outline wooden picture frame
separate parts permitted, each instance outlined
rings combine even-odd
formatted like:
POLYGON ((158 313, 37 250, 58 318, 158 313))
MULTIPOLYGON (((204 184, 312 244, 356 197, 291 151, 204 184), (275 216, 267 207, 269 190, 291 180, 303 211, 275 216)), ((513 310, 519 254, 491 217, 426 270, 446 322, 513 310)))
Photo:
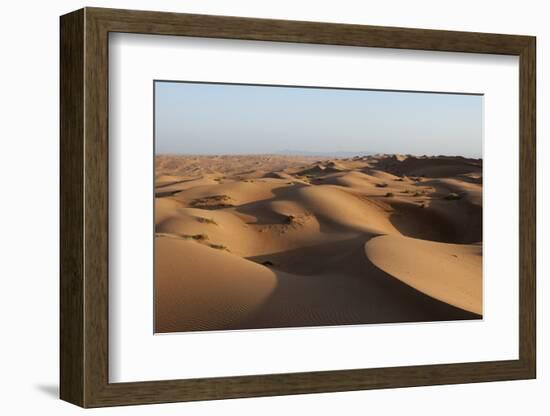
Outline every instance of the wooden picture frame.
POLYGON ((93 407, 342 391, 536 378, 535 276, 536 223, 535 150, 535 64, 536 42, 534 37, 524 36, 337 24, 93 8, 86 8, 62 16, 60 21, 61 39, 61 77, 60 106, 61 160, 60 333, 60 395, 62 399, 83 407, 93 407), (519 359, 515 360, 348 370, 124 383, 109 383, 108 372, 108 38, 109 32, 116 32, 373 47, 511 55, 519 56, 520 184, 519 351, 519 359))

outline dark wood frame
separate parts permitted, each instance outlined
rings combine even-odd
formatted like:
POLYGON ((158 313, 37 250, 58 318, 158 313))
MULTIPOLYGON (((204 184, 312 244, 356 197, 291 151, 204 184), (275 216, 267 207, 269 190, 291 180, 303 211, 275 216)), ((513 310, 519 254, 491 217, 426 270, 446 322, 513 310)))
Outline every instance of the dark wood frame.
POLYGON ((60 328, 60 395, 62 399, 83 407, 91 407, 340 391, 507 380, 529 379, 536 377, 535 234, 536 230, 535 157, 535 117, 536 95, 535 85, 536 41, 534 37, 524 36, 399 28, 155 12, 86 8, 62 16, 60 21, 61 37, 60 52, 61 82, 60 101, 61 159, 60 328), (520 178, 519 359, 515 360, 281 374, 126 383, 109 383, 108 371, 108 37, 109 32, 118 32, 358 46, 512 55, 520 56, 520 140, 518 144, 520 155, 520 178))

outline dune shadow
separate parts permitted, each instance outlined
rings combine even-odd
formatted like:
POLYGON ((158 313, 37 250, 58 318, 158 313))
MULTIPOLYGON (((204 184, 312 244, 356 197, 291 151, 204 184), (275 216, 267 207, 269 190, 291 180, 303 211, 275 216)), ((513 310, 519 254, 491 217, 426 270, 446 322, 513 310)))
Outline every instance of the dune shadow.
POLYGON ((367 241, 375 235, 364 234, 360 235, 356 234, 354 237, 288 250, 256 256, 247 257, 246 259, 263 265, 268 265, 271 270, 296 275, 302 275, 306 276, 323 274, 330 266, 339 261, 345 256, 349 255, 349 250, 353 249, 367 241))
POLYGON ((397 158, 391 157, 379 161, 373 169, 384 171, 399 176, 424 177, 428 178, 443 177, 451 177, 464 174, 481 172, 482 168, 482 161, 479 161, 458 156, 437 156, 429 159, 414 157, 409 157, 403 160, 398 160, 397 158))
POLYGON ((391 204, 395 211, 390 215, 389 219, 393 226, 402 234, 408 237, 440 242, 451 243, 460 243, 459 230, 459 225, 447 217, 434 210, 421 207, 415 204, 401 203, 399 204, 391 204))

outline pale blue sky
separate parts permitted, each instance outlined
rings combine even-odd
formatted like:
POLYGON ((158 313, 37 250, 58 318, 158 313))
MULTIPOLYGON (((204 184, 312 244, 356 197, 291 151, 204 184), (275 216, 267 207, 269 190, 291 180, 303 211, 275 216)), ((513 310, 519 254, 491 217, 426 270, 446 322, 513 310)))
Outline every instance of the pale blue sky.
POLYGON ((156 81, 155 86, 155 134, 157 154, 239 154, 293 152, 307 151, 321 153, 346 152, 403 153, 421 155, 458 155, 478 158, 482 155, 483 97, 479 95, 445 94, 406 92, 259 86, 231 84, 193 83, 156 81))

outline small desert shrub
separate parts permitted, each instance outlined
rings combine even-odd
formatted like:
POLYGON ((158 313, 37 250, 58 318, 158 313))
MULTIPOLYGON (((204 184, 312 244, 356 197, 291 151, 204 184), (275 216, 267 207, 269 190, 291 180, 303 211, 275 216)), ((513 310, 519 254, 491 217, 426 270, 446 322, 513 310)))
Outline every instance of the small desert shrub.
POLYGON ((200 234, 190 235, 184 234, 183 233, 182 238, 186 239, 190 239, 198 241, 203 241, 208 239, 208 235, 206 234, 200 234))
POLYGON ((214 225, 218 225, 216 221, 210 218, 198 217, 196 217, 196 220, 201 223, 211 224, 214 225))
POLYGON ((296 218, 295 216, 291 215, 286 215, 286 219, 285 217, 286 223, 290 224, 294 222, 296 218))
POLYGON ((387 192, 385 195, 385 197, 392 197, 395 195, 391 192, 387 192))
POLYGON ((384 188, 388 186, 388 184, 386 183, 378 183, 377 182, 376 187, 380 188, 384 188))
POLYGON ((402 182, 405 180, 402 178, 398 178, 394 179, 394 181, 402 182))
POLYGON ((460 195, 456 193, 450 193, 443 198, 446 200, 460 200, 462 198, 461 195, 460 195))
POLYGON ((228 208, 234 206, 230 203, 231 197, 224 195, 212 195, 214 196, 209 196, 193 200, 190 204, 191 207, 202 209, 219 209, 228 208))
POLYGON ((225 245, 221 244, 210 244, 209 246, 212 248, 220 250, 226 250, 228 251, 227 247, 225 245))

